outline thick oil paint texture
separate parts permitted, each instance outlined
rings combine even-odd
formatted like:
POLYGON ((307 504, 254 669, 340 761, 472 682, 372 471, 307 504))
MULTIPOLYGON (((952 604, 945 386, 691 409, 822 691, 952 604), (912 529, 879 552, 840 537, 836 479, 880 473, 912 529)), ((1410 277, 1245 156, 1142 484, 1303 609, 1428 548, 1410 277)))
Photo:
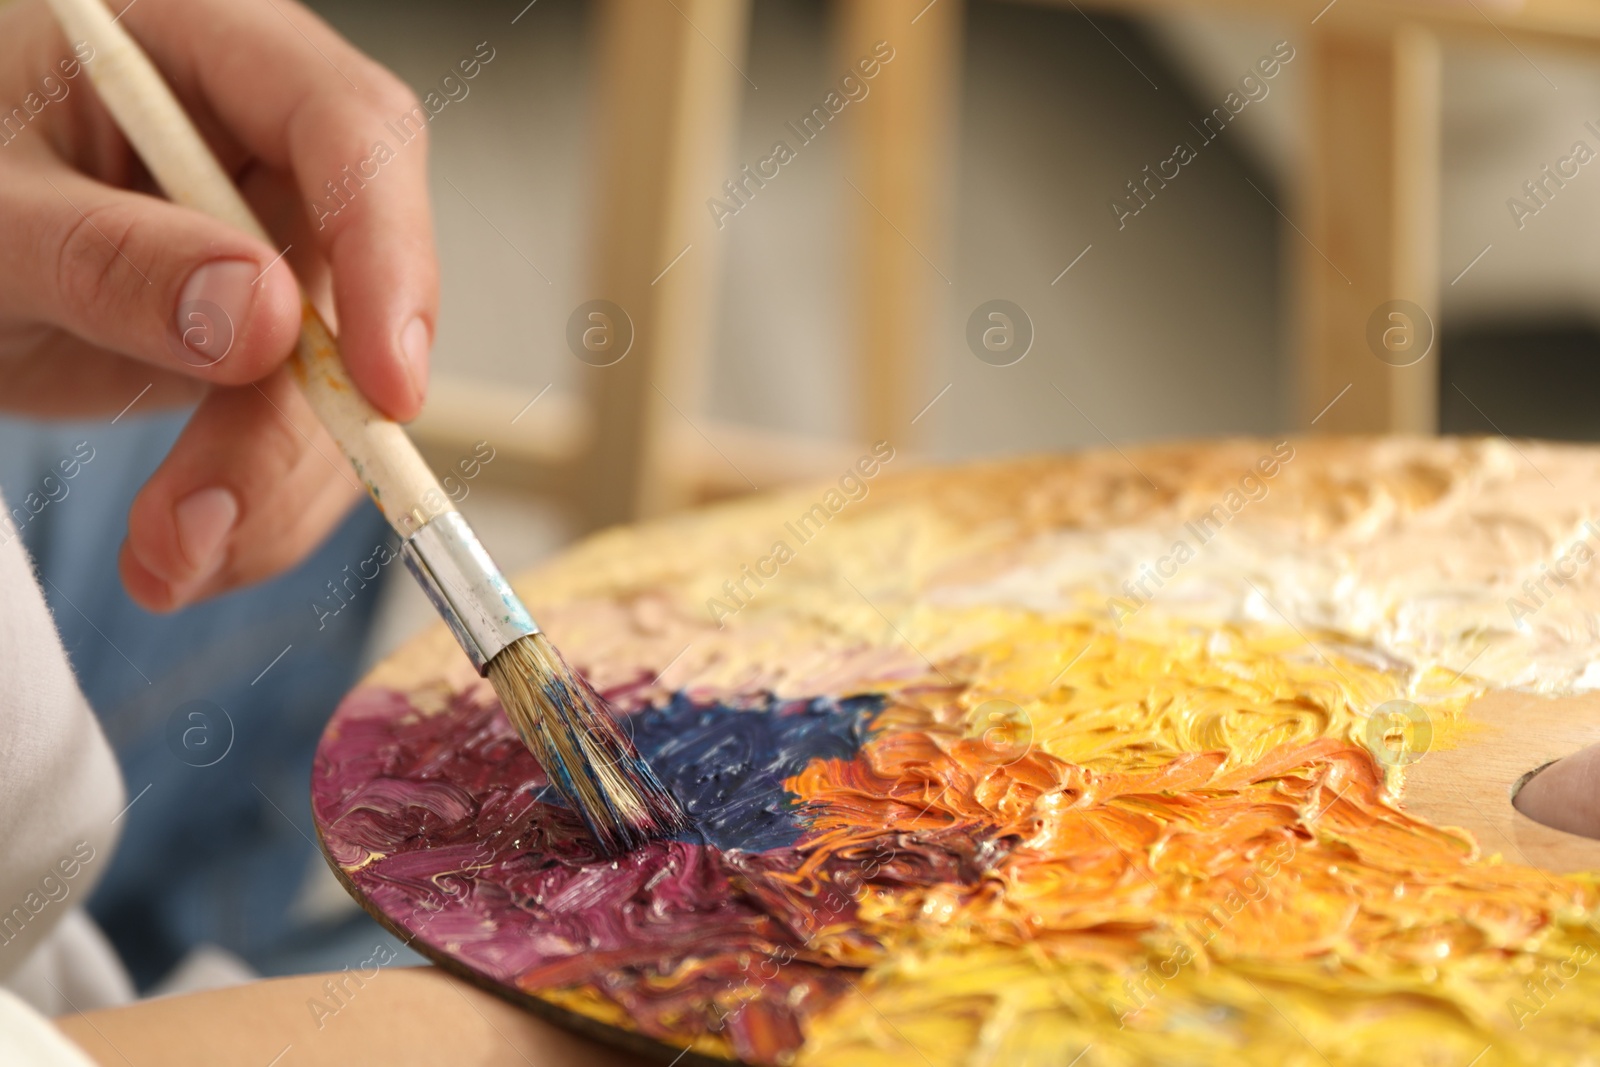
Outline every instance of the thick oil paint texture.
POLYGON ((339 708, 318 754, 312 801, 327 851, 357 892, 422 949, 589 1018, 707 1054, 766 1064, 1118 1064, 1576 1064, 1600 1044, 1600 929, 1596 880, 1522 867, 1513 851, 1405 813, 1403 765, 1369 750, 1369 716, 1386 701, 1406 698, 1427 710, 1437 744, 1451 744, 1462 707, 1497 684, 1566 692, 1585 685, 1572 619, 1598 617, 1600 574, 1579 573, 1529 619, 1507 617, 1506 597, 1600 512, 1591 451, 1530 446, 1541 475, 1495 444, 1304 443, 1264 493, 1130 615, 1105 610, 1149 544, 1160 550, 1270 450, 1270 442, 1134 454, 1148 484, 1116 454, 923 474, 888 482, 803 552, 724 629, 709 624, 697 605, 805 497, 798 493, 592 540, 528 585, 533 609, 623 713, 622 728, 688 810, 696 830, 612 860, 599 858, 503 718, 487 686, 460 672, 437 640, 410 654, 409 676, 381 670, 339 708), (1523 501, 1518 519, 1498 518, 1484 502, 1523 501))

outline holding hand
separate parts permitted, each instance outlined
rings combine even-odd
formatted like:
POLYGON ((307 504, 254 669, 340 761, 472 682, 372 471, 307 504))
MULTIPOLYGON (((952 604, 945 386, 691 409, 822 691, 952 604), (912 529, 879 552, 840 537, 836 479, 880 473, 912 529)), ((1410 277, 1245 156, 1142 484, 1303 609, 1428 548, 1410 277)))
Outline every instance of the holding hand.
POLYGON ((297 277, 340 334, 342 354, 357 385, 383 414, 405 421, 421 410, 437 310, 438 281, 427 192, 425 132, 398 151, 334 213, 312 207, 390 135, 385 124, 415 112, 416 98, 404 85, 292 0, 136 0, 121 20, 154 60, 277 244, 273 248, 204 215, 163 201, 88 81, 92 52, 63 38, 43 0, 21 0, 0 9, 0 408, 29 415, 114 417, 137 398, 139 407, 199 402, 174 448, 136 498, 118 563, 130 596, 151 610, 167 610, 273 575, 309 554, 361 492, 340 450, 313 415, 284 365, 299 333, 297 277))

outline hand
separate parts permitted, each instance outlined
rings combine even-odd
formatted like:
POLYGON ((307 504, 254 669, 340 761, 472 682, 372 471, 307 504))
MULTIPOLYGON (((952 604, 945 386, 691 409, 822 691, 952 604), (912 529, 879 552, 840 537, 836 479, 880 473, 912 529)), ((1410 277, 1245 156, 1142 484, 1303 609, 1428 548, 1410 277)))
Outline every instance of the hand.
POLYGON ((403 145, 389 127, 418 107, 411 91, 293 0, 137 0, 121 21, 156 63, 277 244, 275 248, 162 198, 96 95, 83 62, 92 52, 65 39, 42 0, 0 4, 0 407, 37 416, 115 415, 145 390, 137 408, 199 402, 181 437, 134 501, 118 564, 130 596, 150 610, 168 610, 269 576, 298 562, 320 542, 359 495, 358 484, 337 446, 316 420, 284 365, 299 332, 297 277, 338 331, 353 380, 380 410, 398 421, 413 418, 422 405, 437 308, 437 272, 426 183, 426 123, 403 145), (393 150, 375 177, 351 180, 381 141, 393 150), (329 182, 344 183, 340 201, 330 198, 329 182))

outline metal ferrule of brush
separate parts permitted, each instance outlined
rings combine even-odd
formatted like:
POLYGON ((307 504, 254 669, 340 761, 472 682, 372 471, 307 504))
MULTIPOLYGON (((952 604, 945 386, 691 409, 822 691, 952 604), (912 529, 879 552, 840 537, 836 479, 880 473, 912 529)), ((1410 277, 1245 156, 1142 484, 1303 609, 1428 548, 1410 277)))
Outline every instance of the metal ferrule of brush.
POLYGON ((452 510, 434 517, 403 542, 403 558, 481 675, 486 675, 489 663, 501 650, 520 638, 536 633, 540 630, 461 514, 452 510))

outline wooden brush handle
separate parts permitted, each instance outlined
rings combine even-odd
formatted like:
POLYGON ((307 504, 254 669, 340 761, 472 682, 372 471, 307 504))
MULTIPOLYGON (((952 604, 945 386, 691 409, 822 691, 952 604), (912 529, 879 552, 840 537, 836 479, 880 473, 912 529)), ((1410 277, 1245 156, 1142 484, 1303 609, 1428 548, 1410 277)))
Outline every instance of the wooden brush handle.
MULTIPOLYGON (((86 66, 98 94, 169 199, 219 219, 272 245, 272 241, 207 145, 148 56, 99 0, 48 0, 69 40, 88 42, 95 56, 86 66)), ((428 520, 455 507, 401 427, 381 414, 364 398, 347 373, 333 335, 302 291, 302 327, 291 365, 312 408, 340 445, 392 527, 405 536, 428 520)))

